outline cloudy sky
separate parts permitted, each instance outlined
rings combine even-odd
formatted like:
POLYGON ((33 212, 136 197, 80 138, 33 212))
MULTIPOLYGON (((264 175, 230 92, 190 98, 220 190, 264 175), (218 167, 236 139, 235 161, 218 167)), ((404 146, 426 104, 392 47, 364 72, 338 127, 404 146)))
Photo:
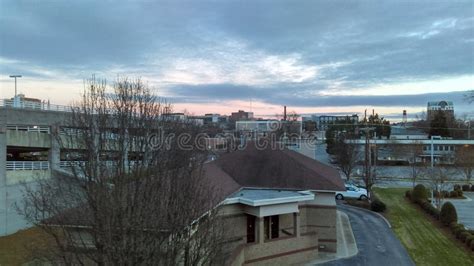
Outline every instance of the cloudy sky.
POLYGON ((19 90, 30 96, 50 100, 55 103, 66 104, 78 96, 83 87, 83 80, 94 74, 112 81, 118 76, 141 77, 161 95, 174 102, 176 111, 186 109, 197 114, 208 112, 227 113, 239 109, 251 110, 260 115, 281 113, 283 104, 300 113, 362 112, 368 107, 387 115, 401 113, 405 108, 411 115, 424 109, 428 100, 453 100, 458 114, 474 112, 463 99, 465 91, 474 89, 474 1, 252 1, 45 1, 12 1, 0 0, 0 85, 2 98, 11 97, 14 91, 13 81, 7 77, 11 74, 20 74, 24 76, 19 82, 19 90))

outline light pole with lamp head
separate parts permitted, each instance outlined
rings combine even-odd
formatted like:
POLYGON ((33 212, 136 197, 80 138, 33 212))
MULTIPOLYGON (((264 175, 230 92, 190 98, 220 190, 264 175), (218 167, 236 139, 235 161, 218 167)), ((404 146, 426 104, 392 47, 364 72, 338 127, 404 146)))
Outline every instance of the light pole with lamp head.
POLYGON ((21 78, 23 76, 19 75, 11 75, 8 77, 16 79, 15 80, 15 94, 13 100, 13 107, 18 107, 16 108, 20 107, 20 101, 17 96, 17 78, 21 78))
POLYGON ((11 75, 8 77, 16 79, 15 80, 15 99, 17 95, 17 78, 21 78, 23 76, 21 75, 11 75))

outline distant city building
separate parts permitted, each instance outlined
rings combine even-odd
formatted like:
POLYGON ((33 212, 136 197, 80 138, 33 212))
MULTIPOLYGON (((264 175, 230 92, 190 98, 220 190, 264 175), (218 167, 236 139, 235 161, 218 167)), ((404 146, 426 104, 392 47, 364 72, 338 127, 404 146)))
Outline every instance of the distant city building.
POLYGON ((256 120, 252 121, 237 121, 235 130, 239 132, 269 132, 274 131, 278 129, 280 125, 280 121, 276 120, 256 120))
POLYGON ((430 137, 426 133, 419 129, 402 126, 391 126, 391 130, 390 139, 400 140, 404 139, 419 140, 427 139, 430 137))
MULTIPOLYGON (((377 148, 377 162, 388 164, 396 164, 397 162, 405 164, 412 163, 418 163, 422 162, 426 163, 431 161, 431 147, 433 144, 433 158, 435 164, 452 164, 455 162, 456 150, 460 147, 468 145, 474 145, 474 140, 432 139, 378 139, 370 141, 372 149, 377 148), (417 145, 420 150, 413 159, 413 151, 417 145)), ((357 148, 359 156, 358 161, 365 161, 365 140, 361 139, 356 140, 348 140, 347 143, 355 144, 357 148)), ((372 154, 374 154, 374 150, 372 150, 372 154)))
POLYGON ((204 117, 204 121, 206 124, 209 123, 218 123, 221 116, 218 114, 205 114, 204 117))
POLYGON ((252 112, 246 112, 242 110, 237 111, 239 112, 232 112, 230 118, 230 120, 235 121, 252 120, 254 119, 254 113, 252 112))
POLYGON ((427 103, 427 120, 430 121, 433 119, 437 112, 442 111, 445 115, 448 120, 453 120, 454 118, 454 106, 452 101, 432 101, 427 103))
POLYGON ((186 119, 186 115, 183 113, 165 113, 161 115, 164 119, 169 120, 177 120, 182 121, 186 119))
POLYGON ((202 117, 204 121, 204 124, 216 124, 223 125, 227 123, 228 121, 228 116, 226 116, 218 114, 206 114, 202 117))
POLYGON ((359 120, 359 118, 357 114, 353 114, 353 115, 340 116, 328 115, 323 115, 318 117, 316 121, 318 130, 323 131, 327 130, 332 124, 334 124, 339 121, 343 121, 348 119, 354 124, 358 124, 359 120))

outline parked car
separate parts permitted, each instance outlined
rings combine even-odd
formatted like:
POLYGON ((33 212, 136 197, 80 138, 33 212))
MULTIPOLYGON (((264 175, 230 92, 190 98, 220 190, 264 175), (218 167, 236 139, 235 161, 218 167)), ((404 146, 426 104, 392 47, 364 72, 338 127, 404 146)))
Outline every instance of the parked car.
POLYGON ((365 185, 359 180, 360 181, 355 181, 352 179, 350 180, 346 180, 345 183, 346 187, 347 185, 351 186, 355 186, 359 188, 366 189, 365 185))
POLYGON ((350 185, 346 184, 345 187, 346 187, 346 191, 336 192, 336 199, 338 200, 342 200, 345 198, 352 198, 357 199, 364 200, 368 199, 367 192, 367 190, 362 188, 357 187, 353 185, 350 185))

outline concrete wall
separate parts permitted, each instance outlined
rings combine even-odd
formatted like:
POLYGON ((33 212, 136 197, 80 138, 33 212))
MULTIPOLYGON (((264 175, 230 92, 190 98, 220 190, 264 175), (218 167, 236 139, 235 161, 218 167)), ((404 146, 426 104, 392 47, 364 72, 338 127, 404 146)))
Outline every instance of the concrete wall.
POLYGON ((6 185, 12 185, 17 184, 21 182, 30 182, 36 180, 34 179, 39 179, 50 178, 51 176, 51 171, 49 170, 18 170, 14 171, 6 171, 6 185))
POLYGON ((2 128, 0 128, 0 187, 2 187, 6 185, 6 162, 7 158, 6 143, 6 136, 5 132, 2 132, 2 128))
POLYGON ((50 148, 51 144, 51 135, 47 133, 34 132, 7 130, 6 134, 7 140, 7 146, 29 147, 42 148, 50 148))
POLYGON ((1 111, 0 112, 0 187, 2 187, 6 185, 6 161, 7 157, 6 148, 6 140, 7 142, 6 133, 6 113, 1 111))
POLYGON ((63 123, 70 117, 71 113, 52 111, 45 111, 24 109, 14 108, 10 108, 0 107, 0 114, 3 114, 5 124, 12 125, 28 125, 49 126, 55 124, 59 124, 63 123))

